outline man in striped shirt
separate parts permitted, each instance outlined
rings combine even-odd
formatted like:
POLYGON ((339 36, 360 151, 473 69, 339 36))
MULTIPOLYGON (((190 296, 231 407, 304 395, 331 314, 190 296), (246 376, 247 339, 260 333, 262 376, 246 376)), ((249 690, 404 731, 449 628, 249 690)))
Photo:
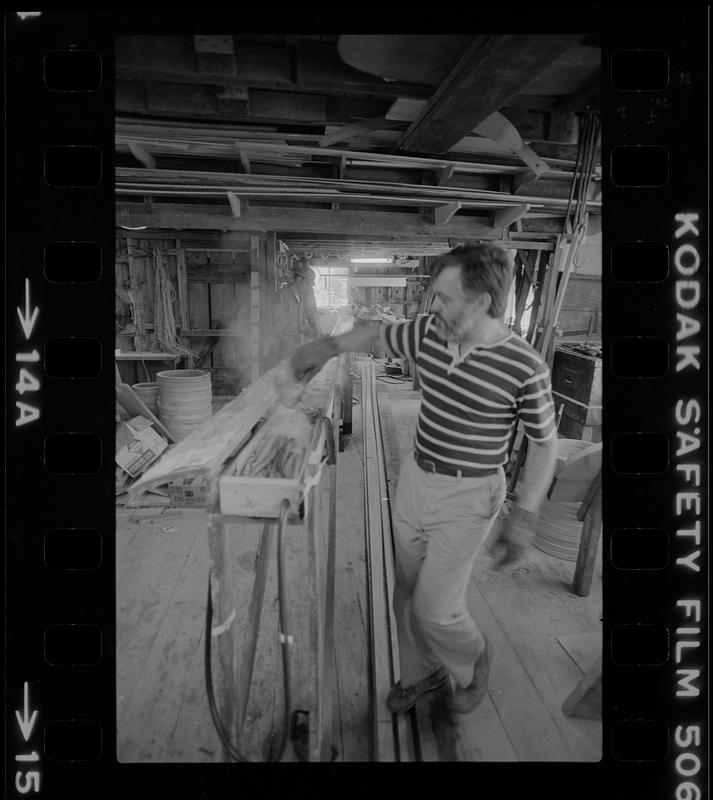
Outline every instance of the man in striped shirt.
POLYGON ((432 270, 433 301, 430 313, 405 322, 376 327, 361 326, 341 335, 305 345, 293 353, 292 364, 297 379, 308 380, 332 356, 345 351, 369 351, 378 338, 392 356, 410 359, 416 365, 422 394, 415 439, 414 457, 402 465, 392 512, 396 569, 394 605, 398 629, 401 679, 391 690, 386 704, 393 713, 406 713, 424 694, 452 680, 451 709, 461 713, 473 711, 485 694, 491 659, 490 646, 466 608, 466 593, 475 557, 499 513, 506 494, 504 467, 508 458, 508 441, 519 418, 530 443, 516 502, 503 523, 492 549, 496 568, 519 561, 528 546, 540 504, 552 479, 556 457, 556 430, 548 367, 536 351, 502 321, 513 274, 510 254, 499 245, 462 245, 437 259, 432 270))

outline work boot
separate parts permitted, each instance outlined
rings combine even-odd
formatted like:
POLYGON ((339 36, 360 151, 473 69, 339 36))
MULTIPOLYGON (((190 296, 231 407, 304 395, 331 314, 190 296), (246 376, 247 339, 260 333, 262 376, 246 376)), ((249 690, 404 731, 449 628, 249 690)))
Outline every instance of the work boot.
POLYGON ((465 688, 458 686, 447 700, 447 706, 453 711, 464 714, 472 712, 482 700, 486 692, 491 661, 491 650, 487 639, 484 636, 485 648, 483 652, 475 663, 472 682, 465 688))
POLYGON ((392 714, 403 714, 410 710, 418 701, 421 697, 445 684, 448 679, 448 673, 442 665, 435 672, 411 685, 403 687, 400 680, 393 686, 388 695, 386 702, 387 707, 392 714))

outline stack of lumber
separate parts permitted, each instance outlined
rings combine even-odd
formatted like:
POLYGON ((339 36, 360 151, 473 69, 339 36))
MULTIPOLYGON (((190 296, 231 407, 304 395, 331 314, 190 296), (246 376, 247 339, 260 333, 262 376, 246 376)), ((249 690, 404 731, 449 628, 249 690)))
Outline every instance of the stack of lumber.
MULTIPOLYGON (((187 437, 163 455, 129 490, 130 499, 168 482, 196 478, 207 481, 208 507, 216 507, 220 488, 222 513, 241 513, 239 503, 248 498, 251 492, 265 490, 265 478, 271 482, 270 495, 286 490, 293 503, 298 501, 301 481, 306 477, 309 455, 325 443, 326 434, 320 422, 332 413, 330 397, 334 394, 337 359, 331 359, 312 380, 292 413, 280 405, 274 379, 282 364, 266 372, 187 437), (289 487, 279 481, 289 481, 289 487)), ((255 516, 258 508, 246 508, 244 514, 255 516)), ((278 501, 274 512, 265 516, 277 516, 278 501)))
MULTIPOLYGON (((377 181, 297 177, 293 176, 137 168, 117 168, 116 173, 116 192, 122 195, 132 194, 158 196, 225 197, 228 192, 247 197, 265 197, 319 201, 330 200, 420 206, 459 202, 462 208, 476 208, 490 210, 517 207, 527 204, 532 212, 565 212, 569 202, 567 197, 514 195, 507 192, 448 186, 435 186, 377 181)), ((592 211, 601 209, 600 201, 586 201, 587 209, 592 211)))

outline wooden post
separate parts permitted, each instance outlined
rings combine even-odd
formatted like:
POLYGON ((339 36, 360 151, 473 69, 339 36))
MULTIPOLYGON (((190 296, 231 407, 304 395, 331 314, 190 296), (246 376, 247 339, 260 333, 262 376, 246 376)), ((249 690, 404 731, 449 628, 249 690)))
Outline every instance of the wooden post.
POLYGON ((602 527, 601 486, 595 493, 588 505, 584 518, 582 537, 578 553, 573 584, 573 589, 576 594, 583 597, 588 596, 591 588, 596 554, 602 527))
POLYGON ((545 251, 539 251, 539 265, 536 273, 535 280, 536 284, 528 330, 525 337, 529 344, 533 344, 535 340, 538 319, 540 314, 540 308, 544 283, 547 272, 550 262, 550 255, 545 251))
POLYGON ((552 324, 552 311, 556 290, 557 278, 562 255, 561 241, 563 237, 559 236, 553 259, 549 264, 545 277, 540 312, 538 316, 538 328, 542 328, 537 333, 534 346, 544 357, 545 353, 544 345, 549 344, 549 329, 552 324))
POLYGON ((536 257, 536 253, 529 251, 518 252, 516 258, 516 265, 522 268, 522 272, 520 278, 516 291, 516 300, 514 314, 514 323, 513 328, 518 335, 522 335, 521 330, 520 321, 524 312, 527 299, 533 279, 534 269, 534 264, 536 257))
POLYGON ((261 257, 259 236, 254 235, 249 238, 251 242, 250 261, 251 270, 250 275, 250 307, 251 311, 250 324, 251 333, 250 338, 250 378, 251 382, 257 379, 261 373, 261 332, 260 327, 261 323, 260 314, 260 265, 261 257))

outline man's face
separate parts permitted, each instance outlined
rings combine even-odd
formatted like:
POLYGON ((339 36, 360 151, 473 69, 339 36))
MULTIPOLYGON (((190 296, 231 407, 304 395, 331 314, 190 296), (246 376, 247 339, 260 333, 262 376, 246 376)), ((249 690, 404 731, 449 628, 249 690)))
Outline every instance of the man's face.
POLYGON ((489 304, 489 295, 483 295, 471 297, 464 292, 461 280, 461 267, 457 265, 451 265, 443 268, 432 284, 433 296, 431 311, 435 316, 436 329, 441 337, 458 341, 462 341, 466 339, 480 318, 487 313, 487 308, 489 304))

